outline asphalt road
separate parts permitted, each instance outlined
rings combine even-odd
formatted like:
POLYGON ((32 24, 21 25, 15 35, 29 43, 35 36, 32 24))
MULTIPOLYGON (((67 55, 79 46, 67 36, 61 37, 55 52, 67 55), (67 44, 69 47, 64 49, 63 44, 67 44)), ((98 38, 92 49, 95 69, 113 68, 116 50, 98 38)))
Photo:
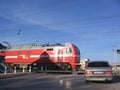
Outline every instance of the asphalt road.
POLYGON ((41 73, 37 74, 23 75, 22 76, 10 78, 6 78, 0 79, 0 90, 120 90, 120 78, 119 76, 115 77, 114 78, 114 79, 112 83, 100 82, 94 82, 86 83, 84 80, 84 76, 82 75, 73 74, 65 75, 66 74, 62 75, 54 74, 55 75, 51 74, 39 74, 41 73))

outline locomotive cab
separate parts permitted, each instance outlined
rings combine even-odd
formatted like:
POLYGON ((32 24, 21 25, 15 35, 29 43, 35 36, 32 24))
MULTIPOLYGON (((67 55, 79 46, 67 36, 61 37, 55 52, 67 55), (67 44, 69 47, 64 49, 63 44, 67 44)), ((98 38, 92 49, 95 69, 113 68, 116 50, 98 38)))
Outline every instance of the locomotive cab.
POLYGON ((66 43, 65 45, 66 49, 66 53, 68 56, 67 60, 68 60, 69 63, 70 61, 73 71, 75 69, 76 71, 78 67, 79 69, 79 64, 78 66, 80 59, 80 52, 78 48, 78 47, 73 44, 69 43, 66 43))

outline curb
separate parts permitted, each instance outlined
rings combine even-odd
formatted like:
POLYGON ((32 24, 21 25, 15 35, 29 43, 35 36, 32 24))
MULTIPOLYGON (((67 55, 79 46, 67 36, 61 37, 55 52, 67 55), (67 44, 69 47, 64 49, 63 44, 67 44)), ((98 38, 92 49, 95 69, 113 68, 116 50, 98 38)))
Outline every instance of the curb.
POLYGON ((33 73, 9 73, 5 74, 0 74, 0 79, 10 78, 17 77, 25 75, 31 75, 33 73))

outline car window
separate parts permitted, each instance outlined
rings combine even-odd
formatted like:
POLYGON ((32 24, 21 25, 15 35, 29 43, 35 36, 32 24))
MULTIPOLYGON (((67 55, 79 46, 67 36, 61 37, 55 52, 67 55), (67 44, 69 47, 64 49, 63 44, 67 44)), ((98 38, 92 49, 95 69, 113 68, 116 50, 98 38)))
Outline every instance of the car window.
POLYGON ((109 67, 109 64, 106 62, 90 62, 92 63, 88 63, 88 67, 109 67))

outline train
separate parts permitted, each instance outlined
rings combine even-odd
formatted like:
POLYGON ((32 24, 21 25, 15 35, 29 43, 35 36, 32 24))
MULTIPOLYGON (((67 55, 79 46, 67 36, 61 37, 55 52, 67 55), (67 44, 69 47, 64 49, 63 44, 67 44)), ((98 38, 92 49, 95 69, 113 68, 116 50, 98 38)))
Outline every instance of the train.
POLYGON ((53 44, 49 45, 49 44, 44 45, 36 44, 13 45, 6 48, 5 47, 0 49, 0 56, 3 60, 4 59, 5 64, 8 69, 13 70, 15 68, 25 68, 27 69, 32 68, 30 69, 34 71, 41 70, 55 70, 70 71, 79 67, 78 65, 80 60, 80 51, 76 45, 72 43, 66 43, 63 45, 62 45, 58 43, 57 44, 53 44))

